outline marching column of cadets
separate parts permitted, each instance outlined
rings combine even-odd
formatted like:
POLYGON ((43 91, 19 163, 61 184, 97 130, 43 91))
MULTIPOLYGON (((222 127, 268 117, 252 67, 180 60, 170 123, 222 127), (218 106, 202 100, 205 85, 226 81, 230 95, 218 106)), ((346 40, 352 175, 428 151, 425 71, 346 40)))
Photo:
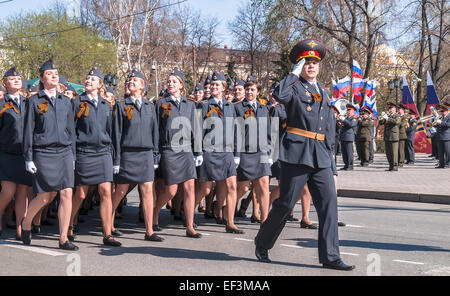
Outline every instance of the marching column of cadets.
MULTIPOLYGON (((234 217, 244 217, 248 206, 253 201, 252 223, 265 223, 271 205, 280 195, 279 186, 269 193, 269 177, 280 178, 280 161, 273 163, 271 156, 271 119, 278 116, 280 136, 286 131, 286 105, 280 104, 269 95, 269 101, 260 99, 261 85, 250 75, 246 82, 238 79, 229 88, 223 74, 218 71, 207 77, 204 84, 197 84, 191 97, 186 98, 184 75, 176 68, 167 79, 167 88, 154 103, 145 99, 148 87, 145 77, 140 71, 132 70, 125 83, 125 99, 116 101, 114 91, 103 84, 103 74, 95 66, 87 75, 84 85, 86 92, 79 96, 71 85, 60 75, 54 62, 50 59, 40 67, 40 82, 38 87, 24 88, 20 73, 13 67, 3 75, 2 88, 6 93, 0 103, 0 177, 2 188, 0 196, 0 218, 14 197, 16 239, 27 245, 31 244, 31 233, 40 233, 40 227, 58 204, 59 230, 59 248, 67 250, 78 250, 75 244, 79 215, 85 201, 96 194, 100 203, 100 213, 103 229, 103 245, 121 246, 115 238, 123 234, 114 227, 114 220, 128 193, 137 185, 141 202, 139 218, 145 223, 145 240, 159 242, 165 240, 155 233, 163 230, 159 224, 159 211, 165 205, 179 219, 183 220, 188 238, 202 238, 194 221, 195 206, 208 218, 215 218, 218 224, 224 224, 226 232, 240 234, 245 233, 234 224, 234 217), (203 148, 194 150, 194 128, 182 131, 184 139, 191 140, 173 148, 173 137, 181 130, 173 129, 173 121, 185 117, 192 127, 212 118, 220 120, 224 127, 226 119, 254 120, 258 137, 266 136, 266 147, 258 146, 255 152, 249 148, 250 126, 245 124, 243 150, 239 150, 236 144, 237 132, 223 131, 223 140, 234 134, 232 151, 228 150, 225 141, 218 151, 203 148), (267 135, 259 133, 259 124, 266 124, 267 135), (248 197, 238 206, 239 200, 248 192, 248 197)), ((353 114, 355 107, 349 104, 347 117, 339 117, 339 110, 335 110, 337 127, 341 127, 340 140, 346 169, 353 169, 353 143, 356 129, 360 164, 366 167, 370 160, 369 143, 372 139, 370 109, 363 109, 359 121, 353 114), (345 128, 349 130, 347 138, 345 128)), ((416 123, 415 115, 410 109, 410 118, 400 119, 393 110, 379 122, 386 125, 385 132, 386 150, 391 170, 397 170, 399 149, 406 152, 399 162, 414 163, 413 141, 416 123), (401 122, 405 135, 400 139, 396 131, 401 122), (398 140, 405 142, 398 147, 398 140)), ((448 102, 437 107, 442 114, 437 125, 440 137, 438 141, 439 167, 449 167, 448 102)), ((308 216, 311 195, 306 184, 296 199, 302 201, 301 228, 318 229, 317 225, 310 223, 308 216)), ((200 128, 202 141, 215 130, 200 128)), ((337 176, 334 148, 331 153, 333 173, 337 176)), ((292 210, 286 220, 294 220, 292 210)), ((279 85, 275 84, 270 89, 271 94, 279 85)), ((404 110, 404 106, 389 105, 404 110)))

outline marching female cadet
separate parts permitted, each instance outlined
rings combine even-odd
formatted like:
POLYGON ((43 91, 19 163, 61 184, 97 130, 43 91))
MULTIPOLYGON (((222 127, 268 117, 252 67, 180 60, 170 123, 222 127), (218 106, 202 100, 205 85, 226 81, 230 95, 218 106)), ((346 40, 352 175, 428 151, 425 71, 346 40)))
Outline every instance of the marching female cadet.
POLYGON ((290 53, 290 61, 295 64, 291 73, 282 80, 274 93, 275 99, 285 105, 287 114, 287 125, 286 132, 281 139, 280 150, 281 172, 280 197, 274 203, 266 221, 262 225, 255 239, 255 254, 259 261, 267 263, 271 262, 267 251, 272 248, 285 225, 288 216, 305 184, 308 183, 319 220, 318 243, 319 262, 326 268, 341 270, 352 270, 356 267, 347 265, 340 259, 337 218, 337 196, 334 181, 332 165, 333 161, 331 157, 333 152, 335 123, 333 112, 327 91, 316 80, 320 67, 319 63, 325 56, 326 51, 325 46, 321 41, 313 39, 307 39, 298 43, 290 53))
POLYGON ((269 113, 267 106, 261 103, 258 97, 261 91, 261 87, 259 83, 252 79, 245 83, 246 97, 242 102, 235 105, 236 113, 237 117, 245 119, 245 140, 244 144, 245 152, 240 153, 240 162, 237 171, 237 178, 238 182, 237 191, 237 201, 249 190, 251 182, 260 205, 261 215, 261 222, 263 223, 267 217, 269 210, 269 202, 270 198, 269 187, 269 182, 271 174, 271 169, 272 161, 270 155, 270 135, 271 131, 269 113))
POLYGON ((158 192, 157 200, 153 218, 155 230, 160 230, 158 223, 159 219, 159 212, 163 205, 173 198, 179 189, 183 196, 184 212, 185 216, 186 236, 192 238, 201 238, 201 234, 197 232, 194 228, 195 192, 195 185, 194 180, 197 176, 195 167, 201 165, 203 160, 201 152, 193 152, 194 136, 194 126, 196 119, 196 112, 195 103, 185 98, 184 80, 184 76, 178 69, 174 69, 167 79, 167 84, 168 94, 156 103, 157 119, 158 117, 160 139, 159 141, 161 154, 160 159, 160 164, 165 186, 161 193, 158 192))
POLYGON ((144 240, 160 242, 164 240, 155 234, 152 229, 153 221, 153 187, 155 163, 155 158, 158 153, 158 130, 156 114, 154 106, 144 98, 146 85, 145 76, 139 71, 133 70, 129 76, 128 88, 130 92, 130 96, 115 105, 113 124, 113 172, 117 175, 115 181, 116 187, 112 197, 112 213, 114 213, 122 199, 128 191, 130 184, 138 184, 141 194, 146 231, 144 240))
POLYGON ((52 59, 43 64, 40 70, 40 80, 39 93, 29 99, 25 121, 24 136, 24 152, 27 171, 33 174, 32 181, 33 191, 38 195, 29 203, 28 212, 22 222, 22 240, 27 246, 32 242, 30 233, 32 220, 36 214, 52 200, 59 190, 60 198, 58 213, 60 233, 59 248, 67 250, 79 250, 76 246, 69 241, 67 235, 72 207, 72 190, 74 184, 75 135, 72 105, 70 100, 57 91, 59 83, 58 70, 52 59))
POLYGON ((199 104, 204 98, 204 88, 202 84, 198 83, 197 84, 194 90, 194 100, 196 104, 199 104))
POLYGON ((6 72, 3 77, 2 85, 6 92, 5 99, 0 102, 0 179, 1 183, 0 204, 0 237, 2 230, 1 220, 5 209, 15 195, 16 229, 16 239, 21 240, 21 235, 22 231, 20 223, 25 214, 27 209, 31 183, 31 176, 25 169, 25 162, 23 154, 23 132, 25 113, 27 103, 27 99, 18 93, 22 85, 22 78, 14 66, 6 72))
POLYGON ((206 100, 210 98, 211 94, 211 75, 207 75, 207 78, 205 79, 204 86, 204 100, 206 100))
POLYGON ((73 101, 73 106, 75 118, 76 148, 75 183, 77 187, 73 199, 72 213, 70 226, 73 227, 74 219, 80 207, 88 192, 90 185, 98 185, 98 190, 100 198, 100 214, 103 226, 103 242, 105 245, 120 246, 121 244, 115 240, 111 234, 112 226, 112 215, 111 184, 113 180, 112 143, 111 137, 112 131, 112 109, 109 103, 99 95, 99 90, 104 87, 103 82, 104 77, 101 71, 95 66, 87 75, 84 85, 86 92, 73 101))
POLYGON ((227 233, 243 234, 244 232, 236 227, 234 223, 234 218, 236 203, 236 168, 239 154, 235 149, 235 142, 236 134, 234 130, 234 120, 236 116, 233 104, 223 98, 227 87, 225 76, 222 73, 215 71, 212 76, 211 89, 211 97, 205 101, 202 107, 202 126, 203 154, 204 160, 199 172, 200 189, 197 193, 197 202, 203 197, 210 194, 214 180, 216 184, 217 205, 215 210, 218 221, 225 218, 226 224, 225 228, 227 233), (226 204, 225 217, 223 217, 222 209, 226 204))

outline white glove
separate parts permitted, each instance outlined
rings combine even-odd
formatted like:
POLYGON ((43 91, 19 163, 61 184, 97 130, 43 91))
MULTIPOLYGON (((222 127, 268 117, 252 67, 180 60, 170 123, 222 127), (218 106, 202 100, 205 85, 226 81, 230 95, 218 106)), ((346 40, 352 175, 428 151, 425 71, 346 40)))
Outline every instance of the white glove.
POLYGON ((201 155, 197 156, 194 156, 194 162, 196 167, 198 167, 202 165, 203 161, 203 156, 201 155))
POLYGON ((440 119, 436 121, 437 124, 441 124, 442 123, 442 119, 441 121, 440 119))
POLYGON ((386 121, 388 119, 388 115, 386 114, 384 114, 383 117, 386 121))
POLYGON ((345 116, 341 116, 343 115, 339 116, 340 120, 343 121, 345 120, 345 116))
POLYGON ((160 160, 161 158, 161 154, 158 154, 156 157, 154 165, 154 170, 158 169, 159 167, 160 160))
POLYGON ((26 170, 26 171, 32 174, 35 174, 37 171, 37 169, 33 161, 27 161, 25 162, 26 170))
POLYGON ((294 66, 292 71, 292 75, 293 74, 299 77, 300 77, 300 75, 302 71, 303 67, 305 63, 305 59, 303 58, 295 65, 294 66))
POLYGON ((113 173, 114 175, 118 174, 120 170, 120 166, 113 166, 113 173))
POLYGON ((234 161, 236 166, 236 168, 238 168, 240 163, 240 157, 234 157, 234 161))
POLYGON ((76 163, 74 159, 73 164, 73 169, 75 170, 76 167, 75 164, 76 163))
POLYGON ((273 162, 272 158, 270 158, 269 157, 268 162, 271 166, 273 163, 273 162))

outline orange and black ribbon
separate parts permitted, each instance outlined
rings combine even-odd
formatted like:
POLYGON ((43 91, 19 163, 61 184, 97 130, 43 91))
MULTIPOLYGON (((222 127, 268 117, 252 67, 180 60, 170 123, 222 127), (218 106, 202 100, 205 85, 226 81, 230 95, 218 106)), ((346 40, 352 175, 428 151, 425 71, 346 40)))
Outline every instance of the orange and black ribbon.
POLYGON ((254 116, 254 110, 251 106, 245 113, 244 115, 244 119, 247 119, 249 115, 252 119, 254 116))
POLYGON ((80 110, 77 115, 77 118, 80 119, 84 112, 84 116, 87 117, 88 117, 90 109, 87 102, 85 102, 80 104, 80 110))
POLYGON ((162 112, 161 118, 163 118, 164 119, 167 114, 169 118, 170 117, 172 113, 172 109, 171 106, 173 105, 169 104, 165 105, 166 104, 162 104, 161 107, 163 110, 163 114, 162 112))
POLYGON ((126 107, 124 108, 126 112, 128 120, 131 120, 133 116, 134 106, 129 106, 131 107, 126 107))
POLYGON ((48 111, 48 109, 49 101, 46 101, 43 103, 36 106, 40 109, 40 113, 41 115, 48 111))
POLYGON ((261 105, 266 106, 267 106, 268 101, 262 98, 258 98, 258 102, 259 101, 261 105))
POLYGON ((4 105, 2 110, 0 112, 0 116, 2 116, 5 111, 9 109, 13 109, 16 113, 17 114, 19 114, 19 112, 14 106, 13 102, 9 102, 9 103, 4 105))
POLYGON ((210 117, 213 113, 217 113, 218 115, 223 116, 223 114, 220 110, 220 107, 216 107, 210 106, 210 111, 206 114, 206 118, 210 117))
POLYGON ((312 94, 312 97, 314 98, 314 102, 318 101, 321 102, 322 102, 323 99, 319 93, 316 93, 312 94))

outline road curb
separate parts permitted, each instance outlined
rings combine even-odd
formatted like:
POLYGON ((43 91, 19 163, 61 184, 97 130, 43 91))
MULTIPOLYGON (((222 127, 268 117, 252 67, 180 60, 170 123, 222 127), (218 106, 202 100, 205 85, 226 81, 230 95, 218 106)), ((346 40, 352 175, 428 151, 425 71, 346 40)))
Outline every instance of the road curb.
POLYGON ((450 204, 450 196, 446 195, 438 195, 419 193, 411 193, 393 192, 371 191, 358 190, 342 189, 338 189, 338 196, 341 197, 359 198, 374 199, 388 200, 401 201, 420 202, 424 203, 445 204, 450 204))

